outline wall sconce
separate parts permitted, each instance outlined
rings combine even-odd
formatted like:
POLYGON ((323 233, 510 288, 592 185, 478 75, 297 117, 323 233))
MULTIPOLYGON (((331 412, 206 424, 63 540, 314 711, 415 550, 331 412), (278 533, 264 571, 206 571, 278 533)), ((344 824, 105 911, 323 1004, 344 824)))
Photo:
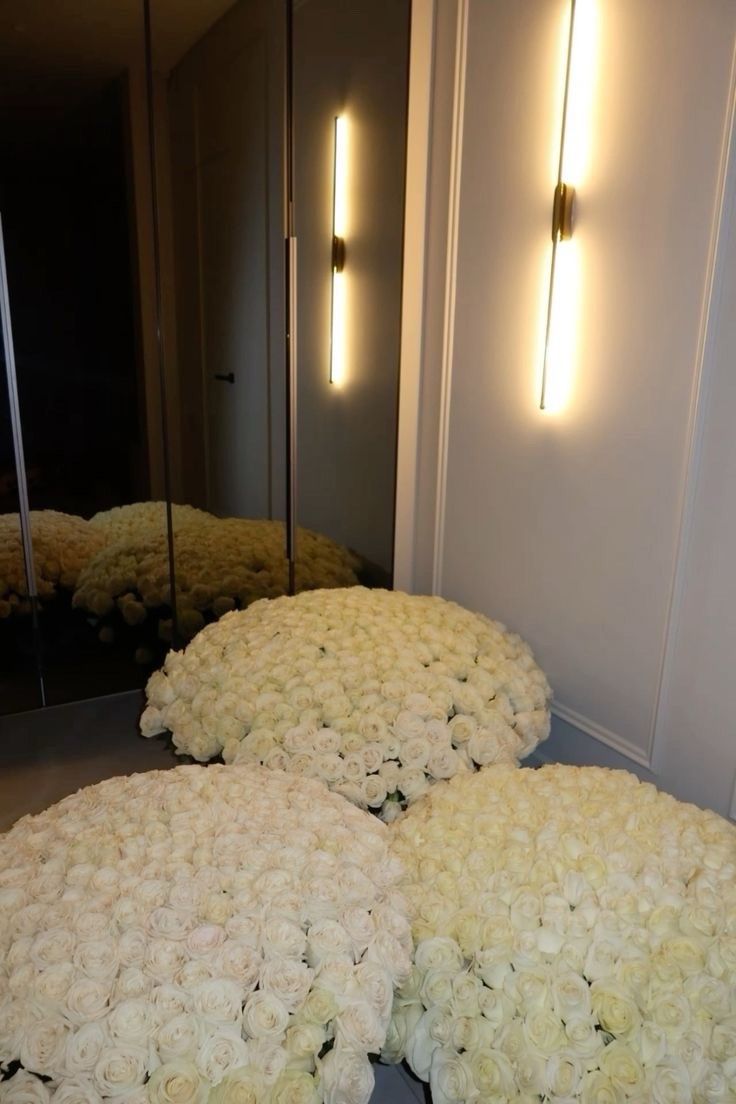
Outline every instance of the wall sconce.
POLYGON ((344 280, 346 184, 347 171, 346 150, 346 122, 344 116, 337 116, 334 121, 333 189, 331 266, 332 270, 331 299, 331 321, 329 382, 339 386, 343 382, 345 371, 345 284, 344 280))
POLYGON ((544 411, 558 411, 564 404, 570 379, 576 323, 575 312, 577 256, 572 241, 576 196, 574 182, 579 184, 583 172, 590 121, 585 117, 590 108, 593 70, 593 0, 570 0, 570 20, 566 43, 564 86, 557 177, 553 198, 552 223, 552 241, 539 408, 544 411))

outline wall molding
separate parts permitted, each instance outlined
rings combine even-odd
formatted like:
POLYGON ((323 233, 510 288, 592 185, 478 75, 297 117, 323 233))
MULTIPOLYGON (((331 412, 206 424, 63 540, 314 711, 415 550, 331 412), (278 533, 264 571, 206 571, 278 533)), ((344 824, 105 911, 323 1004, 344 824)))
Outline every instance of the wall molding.
POLYGON ((469 0, 460 0, 457 12, 453 98, 453 117, 450 153, 450 176, 448 230, 448 245, 446 266, 441 377, 440 416, 438 447, 432 583, 432 594, 441 592, 443 564, 447 477, 452 379, 459 229, 459 215, 463 143, 469 9, 469 0))
POLYGON ((418 475, 418 447, 424 336, 425 261, 426 251, 434 32, 435 0, 412 0, 404 219, 398 426, 393 562, 394 588, 413 591, 418 475))
POLYGON ((555 700, 552 705, 551 711, 554 716, 567 723, 647 770, 652 770, 651 760, 647 752, 630 741, 599 724, 595 721, 555 700))
POLYGON ((649 768, 656 771, 661 762, 667 698, 672 679, 672 669, 686 582, 688 558, 705 429, 705 410, 717 337, 725 247, 729 219, 736 197, 736 39, 734 44, 717 180, 716 195, 710 236, 686 437, 686 451, 678 513, 678 521, 671 586, 663 633, 662 650, 647 751, 649 768))

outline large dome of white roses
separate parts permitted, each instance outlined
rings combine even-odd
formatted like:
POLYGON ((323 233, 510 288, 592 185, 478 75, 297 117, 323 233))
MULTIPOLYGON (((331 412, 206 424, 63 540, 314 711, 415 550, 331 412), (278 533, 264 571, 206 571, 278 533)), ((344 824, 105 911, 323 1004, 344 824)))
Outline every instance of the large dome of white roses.
POLYGON ((514 761, 530 753, 548 734, 550 687, 524 641, 499 623, 440 598, 356 587, 311 592, 254 604, 247 611, 229 614, 201 633, 183 652, 168 654, 163 670, 150 677, 141 728, 146 737, 169 730, 177 750, 203 761, 222 755, 226 762, 255 762, 321 779, 361 807, 377 809, 386 820, 427 790, 431 782, 499 760, 514 761))
POLYGON ((216 1102, 368 1101, 374 1081, 368 1053, 380 1051, 387 1031, 394 985, 408 977, 411 941, 404 900, 394 889, 400 868, 387 851, 388 828, 316 782, 250 767, 183 767, 110 780, 70 796, 41 815, 23 818, 0 841, 0 1079, 2 1104, 96 1104, 109 1098, 134 1104, 201 1104, 209 1098, 216 1102))
POLYGON ((398 992, 385 1058, 396 1061, 405 1056, 417 1076, 430 1083, 434 1104, 491 1100, 669 1104, 711 1104, 736 1100, 736 828, 715 814, 683 804, 627 773, 585 767, 551 766, 532 771, 493 767, 437 787, 392 827, 393 849, 408 871, 406 891, 414 911, 415 963, 410 981, 398 992))

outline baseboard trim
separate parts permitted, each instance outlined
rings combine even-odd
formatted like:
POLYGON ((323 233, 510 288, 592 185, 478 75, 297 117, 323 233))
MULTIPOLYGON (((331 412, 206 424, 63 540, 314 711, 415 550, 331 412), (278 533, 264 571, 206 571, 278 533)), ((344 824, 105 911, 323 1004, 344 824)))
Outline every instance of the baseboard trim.
POLYGON ((561 703, 555 702, 552 707, 552 714, 556 717, 625 757, 639 766, 652 771, 651 757, 642 749, 630 741, 607 729, 591 719, 573 710, 561 703))

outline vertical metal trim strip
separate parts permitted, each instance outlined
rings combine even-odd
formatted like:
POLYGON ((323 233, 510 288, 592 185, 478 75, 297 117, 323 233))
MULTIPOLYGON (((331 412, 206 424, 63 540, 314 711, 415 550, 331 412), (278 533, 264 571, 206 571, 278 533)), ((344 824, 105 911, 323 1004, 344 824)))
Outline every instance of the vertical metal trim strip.
POLYGON ((46 704, 42 662, 40 630, 38 618, 38 595, 33 552, 30 513, 20 412, 6 264, 2 218, 0 212, 0 321, 2 325, 8 396, 18 489, 20 526, 27 588, 31 604, 39 686, 42 706, 46 704))
POLYGON ((285 256, 286 399, 285 408, 286 432, 286 555, 288 562, 288 592, 293 595, 296 590, 296 549, 297 417, 297 244, 294 225, 293 150, 293 0, 284 0, 285 6, 284 134, 284 200, 285 256))
POLYGON ((171 489, 171 467, 166 376, 166 360, 164 346, 163 325, 160 230, 157 163, 156 154, 154 89, 150 0, 143 0, 145 69, 147 97, 147 110, 151 208, 152 212, 152 237, 155 283, 155 311, 161 411, 161 436, 163 456, 163 469, 168 542, 168 557, 170 584, 170 603, 172 614, 172 644, 174 648, 180 646, 178 623, 175 563, 175 541, 171 489))

